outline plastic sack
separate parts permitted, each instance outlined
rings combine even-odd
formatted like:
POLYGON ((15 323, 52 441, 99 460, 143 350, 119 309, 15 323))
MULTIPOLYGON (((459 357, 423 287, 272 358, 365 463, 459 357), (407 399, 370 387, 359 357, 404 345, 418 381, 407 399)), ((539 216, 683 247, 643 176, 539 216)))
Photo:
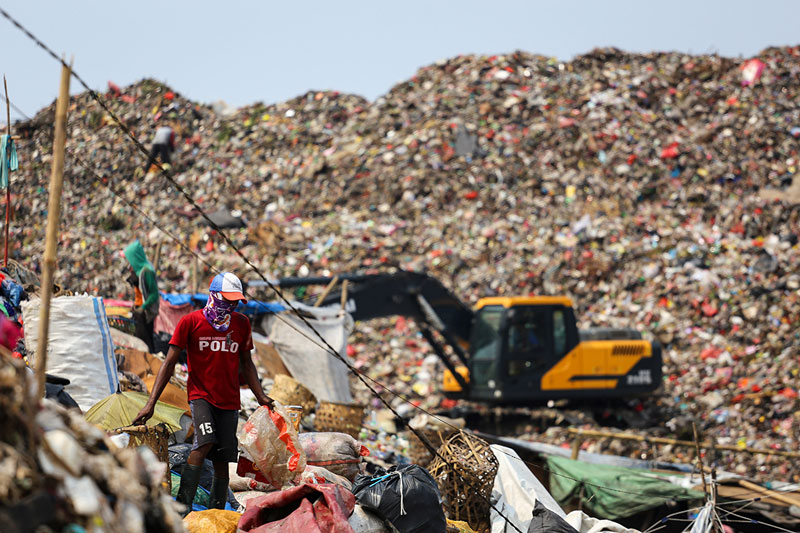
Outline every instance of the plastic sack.
POLYGON ((360 476, 356 479, 353 490, 357 503, 376 514, 388 522, 401 533, 440 533, 446 530, 446 520, 442 507, 441 495, 434 479, 425 469, 417 465, 408 465, 401 467, 392 467, 388 472, 371 476, 360 476))
POLYGON ((356 505, 351 515, 347 521, 355 533, 390 533, 380 518, 371 512, 364 509, 359 505, 356 505))
POLYGON ((241 515, 234 511, 230 511, 215 509, 191 512, 183 519, 183 523, 188 533, 236 533, 239 520, 241 515))
POLYGON ((306 464, 306 456, 298 439, 298 435, 291 422, 288 414, 280 404, 276 403, 274 409, 261 405, 250 417, 238 433, 238 437, 241 447, 247 452, 266 480, 275 488, 281 488, 304 471, 306 464))
MULTIPOLYGON (((102 298, 86 296, 63 296, 51 299, 47 368, 48 373, 69 379, 71 383, 64 388, 84 411, 118 390, 119 383, 116 358, 102 298)), ((24 333, 25 346, 29 354, 36 354, 40 322, 40 299, 32 299, 21 304, 25 324, 24 333)), ((38 366, 34 356, 33 367, 38 366)))
POLYGON ((323 467, 333 473, 353 481, 360 472, 360 465, 363 457, 369 455, 369 450, 348 434, 333 432, 312 432, 300 434, 300 441, 307 458, 307 465, 323 467))
POLYGON ((265 492, 274 490, 274 488, 261 473, 246 452, 241 452, 236 467, 229 472, 230 486, 233 491, 258 491, 265 492))
POLYGON ((353 487, 353 483, 345 477, 335 474, 323 467, 307 465, 304 471, 298 479, 296 480, 297 484, 309 483, 310 484, 319 484, 332 483, 347 489, 348 491, 352 491, 353 487))

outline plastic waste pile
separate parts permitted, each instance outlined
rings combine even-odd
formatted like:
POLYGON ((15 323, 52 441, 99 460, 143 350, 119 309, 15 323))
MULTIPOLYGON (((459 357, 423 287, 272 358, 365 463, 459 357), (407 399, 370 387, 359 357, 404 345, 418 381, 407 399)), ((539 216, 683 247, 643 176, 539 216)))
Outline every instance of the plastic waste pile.
MULTIPOLYGON (((683 435, 693 419, 725 445, 798 448, 798 326, 800 306, 798 176, 800 129, 800 49, 771 48, 748 60, 674 53, 630 54, 614 49, 598 49, 567 62, 520 52, 494 56, 461 56, 426 66, 373 102, 337 92, 310 92, 280 104, 258 104, 220 115, 149 79, 104 96, 137 138, 147 143, 158 125, 171 123, 180 141, 170 170, 210 214, 219 212, 244 221, 246 227, 227 230, 246 255, 270 276, 310 276, 393 268, 427 271, 468 302, 489 294, 565 294, 572 297, 583 326, 631 327, 650 334, 665 346, 664 396, 643 401, 642 407, 663 413, 657 434, 683 435)), ((115 253, 137 236, 153 249, 163 240, 159 267, 163 290, 187 291, 194 259, 109 191, 74 157, 69 157, 57 282, 70 289, 121 298, 128 293, 117 271, 124 266, 115 253)), ((224 242, 142 157, 88 94, 74 96, 69 149, 105 182, 215 266, 245 274, 224 242)), ((362 326, 348 352, 355 364, 427 408, 443 405, 435 387, 441 372, 413 325, 397 319, 362 326)), ((53 107, 18 128, 21 167, 13 187, 20 198, 12 228, 12 257, 34 261, 42 255, 53 107)), ((751 475, 792 475, 784 461, 728 455, 727 462, 751 475)))

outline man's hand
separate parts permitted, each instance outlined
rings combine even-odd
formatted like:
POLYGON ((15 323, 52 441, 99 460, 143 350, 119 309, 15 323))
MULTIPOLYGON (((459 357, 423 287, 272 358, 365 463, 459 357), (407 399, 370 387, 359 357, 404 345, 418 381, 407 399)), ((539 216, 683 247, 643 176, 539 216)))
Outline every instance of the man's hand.
POLYGON ((274 406, 274 401, 272 398, 265 394, 264 394, 259 398, 257 398, 258 404, 266 406, 273 410, 274 406))
POLYGON ((153 416, 154 412, 154 406, 148 403, 140 410, 135 419, 133 420, 132 425, 143 425, 153 416))

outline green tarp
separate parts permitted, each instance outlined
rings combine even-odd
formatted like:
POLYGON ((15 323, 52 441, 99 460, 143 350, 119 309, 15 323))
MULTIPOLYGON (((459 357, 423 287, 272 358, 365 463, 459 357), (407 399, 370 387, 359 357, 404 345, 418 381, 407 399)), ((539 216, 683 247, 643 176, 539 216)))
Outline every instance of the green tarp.
POLYGON ((580 499, 583 508, 596 517, 613 520, 632 515, 661 505, 668 501, 698 500, 702 501, 705 497, 703 493, 681 487, 668 481, 668 475, 640 469, 591 464, 562 457, 546 456, 547 464, 550 471, 550 491, 554 498, 563 506, 573 499, 580 499))

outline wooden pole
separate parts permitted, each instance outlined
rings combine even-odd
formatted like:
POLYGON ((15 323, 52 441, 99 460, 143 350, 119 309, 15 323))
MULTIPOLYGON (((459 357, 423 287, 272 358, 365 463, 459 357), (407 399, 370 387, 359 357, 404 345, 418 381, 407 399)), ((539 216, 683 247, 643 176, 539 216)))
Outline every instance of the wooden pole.
POLYGON ((738 480, 738 484, 743 487, 754 491, 764 495, 766 497, 780 501, 789 505, 800 506, 800 497, 793 497, 787 494, 783 494, 766 488, 755 484, 745 480, 738 480))
POLYGON ((342 311, 346 311, 345 310, 348 294, 348 289, 349 281, 345 280, 342 285, 341 300, 341 307, 342 311))
POLYGON ((156 248, 155 255, 155 260, 154 264, 155 272, 158 276, 159 271, 161 255, 163 242, 164 241, 160 240, 159 241, 156 248))
MULTIPOLYGON (((689 441, 657 437, 648 437, 637 435, 621 433, 587 430, 573 428, 569 428, 567 432, 582 435, 585 437, 608 438, 616 438, 622 440, 629 440, 688 447, 695 447, 695 442, 689 441)), ((733 446, 716 444, 714 449, 742 453, 771 455, 792 458, 800 458, 800 452, 792 452, 780 450, 776 450, 733 446)), ((701 443, 701 447, 706 448, 710 448, 710 444, 706 443, 701 443)))
POLYGON ((58 244, 66 137, 67 110, 69 102, 69 85, 71 73, 71 68, 62 64, 60 88, 55 117, 54 154, 49 190, 48 213, 41 290, 40 322, 35 360, 38 388, 37 398, 43 397, 45 389, 45 378, 49 332, 50 304, 53 288, 53 281, 56 264, 56 253, 58 244))
POLYGON ((197 256, 194 256, 192 271, 192 286, 193 294, 197 294, 198 290, 198 261, 197 256))
POLYGON ((707 499, 709 498, 709 494, 708 489, 705 478, 705 468, 702 459, 696 425, 693 421, 692 425, 693 427, 694 442, 697 456, 697 460, 699 472, 701 476, 703 488, 705 494, 707 499))
POLYGON ((331 281, 325 288, 318 298, 314 306, 315 307, 319 307, 323 301, 334 288, 338 282, 338 276, 335 276, 331 281))
MULTIPOLYGON (((10 225, 10 205, 11 201, 10 188, 10 175, 9 177, 9 183, 6 184, 6 202, 5 225, 4 262, 4 267, 8 268, 9 227, 10 225)), ((3 78, 7 112, 7 132, 9 139, 7 146, 7 151, 10 150, 11 136, 10 103, 8 95, 7 83, 5 74, 3 78)), ((8 158, 9 154, 8 153, 3 156, 8 158)))
POLYGON ((579 456, 580 449, 582 442, 581 436, 576 436, 573 440, 572 446, 571 459, 573 460, 577 460, 579 456))

